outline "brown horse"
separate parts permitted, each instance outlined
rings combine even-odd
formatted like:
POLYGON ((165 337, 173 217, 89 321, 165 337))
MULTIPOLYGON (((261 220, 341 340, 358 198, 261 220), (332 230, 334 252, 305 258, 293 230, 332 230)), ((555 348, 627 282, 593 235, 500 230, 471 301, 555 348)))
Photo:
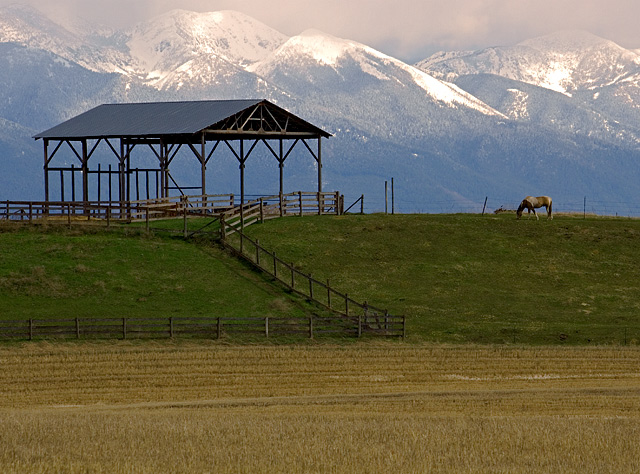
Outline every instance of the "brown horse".
POLYGON ((553 219, 552 214, 552 199, 547 196, 540 196, 536 197, 528 196, 523 199, 523 200, 517 210, 517 218, 519 219, 522 215, 524 209, 526 208, 529 215, 532 210, 538 221, 539 218, 535 210, 535 209, 545 207, 547 212, 548 219, 553 219))

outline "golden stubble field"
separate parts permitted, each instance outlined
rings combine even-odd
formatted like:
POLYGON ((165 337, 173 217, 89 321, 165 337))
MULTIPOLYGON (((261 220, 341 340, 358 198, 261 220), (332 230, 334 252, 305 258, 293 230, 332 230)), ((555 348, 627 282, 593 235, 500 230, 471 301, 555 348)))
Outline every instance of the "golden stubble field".
POLYGON ((229 345, 213 342, 111 342, 87 343, 37 343, 0 345, 0 472, 140 472, 303 473, 384 472, 561 472, 565 473, 640 472, 640 349, 619 347, 575 348, 540 348, 418 345, 398 343, 361 343, 345 345, 229 345))

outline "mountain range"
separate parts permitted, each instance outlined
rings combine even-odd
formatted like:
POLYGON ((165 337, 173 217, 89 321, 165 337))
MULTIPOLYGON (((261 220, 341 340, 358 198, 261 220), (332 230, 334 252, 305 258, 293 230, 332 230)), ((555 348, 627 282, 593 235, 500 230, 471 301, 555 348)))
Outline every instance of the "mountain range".
MULTIPOLYGON (((481 209, 486 196, 493 207, 514 207, 526 195, 553 195, 555 210, 582 210, 583 199, 610 204, 608 211, 636 215, 640 172, 640 54, 584 31, 566 31, 512 45, 481 50, 437 53, 412 66, 357 42, 339 38, 312 29, 290 38, 246 15, 231 11, 204 13, 175 10, 123 31, 88 24, 79 19, 56 23, 31 7, 16 5, 0 9, 0 199, 42 199, 42 145, 31 136, 102 103, 185 100, 266 98, 335 135, 323 143, 324 189, 344 192, 348 203, 364 193, 367 211, 384 210, 384 182, 393 178, 397 212, 440 212, 481 209)), ((269 194, 277 190, 277 163, 266 155, 248 160, 247 185, 250 193, 269 194)), ((208 170, 209 192, 237 192, 238 172, 233 157, 220 156, 208 170)), ((314 161, 293 156, 285 166, 287 190, 314 189, 314 161)), ((174 173, 186 182, 198 176, 199 168, 186 166, 174 173)))

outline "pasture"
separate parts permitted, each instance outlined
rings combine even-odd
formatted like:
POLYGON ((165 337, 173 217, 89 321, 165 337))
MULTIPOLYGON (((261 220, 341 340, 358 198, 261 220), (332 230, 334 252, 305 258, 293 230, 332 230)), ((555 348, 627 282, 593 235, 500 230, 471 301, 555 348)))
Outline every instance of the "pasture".
POLYGON ((387 343, 272 345, 231 345, 213 342, 141 342, 116 341, 87 343, 34 343, 0 345, 0 422, 3 426, 0 447, 0 471, 9 473, 82 472, 110 473, 205 472, 231 473, 410 472, 501 472, 628 473, 640 471, 640 402, 639 383, 640 351, 636 348, 608 347, 521 347, 387 343))
POLYGON ((407 333, 410 340, 453 343, 554 344, 637 344, 640 340, 640 220, 557 215, 551 220, 524 217, 518 221, 513 214, 496 215, 369 215, 276 220, 248 228, 247 232, 264 245, 320 278, 330 278, 335 287, 347 289, 352 297, 407 316, 407 333))

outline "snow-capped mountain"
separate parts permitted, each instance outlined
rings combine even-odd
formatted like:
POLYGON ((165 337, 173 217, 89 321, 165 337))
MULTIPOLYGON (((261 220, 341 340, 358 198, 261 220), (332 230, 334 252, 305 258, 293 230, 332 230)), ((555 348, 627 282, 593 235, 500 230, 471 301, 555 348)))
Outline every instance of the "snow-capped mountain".
POLYGON ((620 82, 637 82, 640 77, 640 57, 636 52, 625 49, 612 42, 583 31, 565 31, 547 36, 528 40, 511 47, 494 47, 475 52, 447 53, 439 53, 416 64, 417 67, 441 79, 454 82, 462 75, 492 74, 542 87, 568 95, 580 90, 592 90, 620 82))
MULTIPOLYGON (((596 193, 603 199, 634 200, 640 172, 633 164, 640 158, 640 97, 638 53, 585 33, 569 32, 531 40, 515 46, 472 52, 449 52, 436 55, 413 66, 359 43, 311 30, 290 38, 243 14, 231 11, 204 13, 175 10, 122 32, 77 21, 54 22, 29 7, 14 6, 0 9, 0 151, 9 172, 0 175, 4 199, 41 199, 37 187, 24 182, 41 182, 41 152, 30 136, 96 105, 107 102, 265 97, 334 134, 323 147, 325 189, 338 189, 350 197, 368 193, 369 210, 380 210, 383 203, 383 182, 394 176, 400 211, 435 210, 425 204, 435 200, 478 204, 489 192, 509 206, 524 194, 553 194, 560 210, 564 199, 596 193), (19 162, 20 175, 11 174, 19 162)), ((234 192, 237 185, 237 163, 218 159, 208 181, 221 192, 234 192)), ((272 159, 252 158, 255 171, 247 167, 248 183, 258 192, 271 192, 268 177, 275 167, 272 159)), ((286 167, 297 189, 314 180, 313 162, 292 159, 286 167)))

